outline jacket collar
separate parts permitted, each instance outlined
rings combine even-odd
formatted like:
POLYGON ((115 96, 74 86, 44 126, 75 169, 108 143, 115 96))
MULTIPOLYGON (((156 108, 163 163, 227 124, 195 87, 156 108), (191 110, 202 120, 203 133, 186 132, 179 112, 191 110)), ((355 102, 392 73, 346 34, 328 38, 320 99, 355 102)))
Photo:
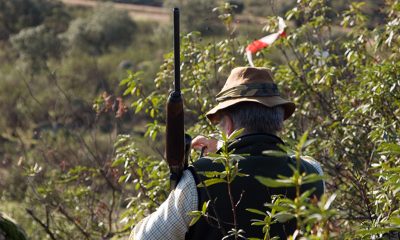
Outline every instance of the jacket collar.
POLYGON ((229 151, 235 150, 234 152, 238 154, 245 154, 247 153, 253 155, 262 155, 262 152, 266 150, 281 150, 277 144, 284 145, 284 142, 278 137, 272 134, 262 133, 252 133, 254 134, 249 134, 238 137, 233 142, 229 143, 228 148, 229 151))

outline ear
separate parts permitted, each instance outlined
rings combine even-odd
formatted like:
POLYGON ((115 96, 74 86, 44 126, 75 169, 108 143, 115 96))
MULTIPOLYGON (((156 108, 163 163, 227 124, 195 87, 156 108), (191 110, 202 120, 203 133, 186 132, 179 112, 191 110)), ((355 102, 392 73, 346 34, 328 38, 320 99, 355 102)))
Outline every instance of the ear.
POLYGON ((232 119, 230 115, 229 116, 228 114, 223 117, 225 118, 224 121, 225 121, 224 128, 225 132, 228 136, 232 134, 234 130, 234 124, 232 119))

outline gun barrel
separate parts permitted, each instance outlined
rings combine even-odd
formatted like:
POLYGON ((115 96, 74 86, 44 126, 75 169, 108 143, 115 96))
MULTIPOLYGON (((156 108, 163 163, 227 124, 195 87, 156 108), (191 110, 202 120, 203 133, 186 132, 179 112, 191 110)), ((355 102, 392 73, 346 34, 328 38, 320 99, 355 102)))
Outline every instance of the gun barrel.
POLYGON ((175 88, 175 92, 179 92, 180 94, 180 25, 179 21, 180 17, 179 8, 175 8, 173 9, 174 31, 174 68, 175 82, 174 84, 175 88))

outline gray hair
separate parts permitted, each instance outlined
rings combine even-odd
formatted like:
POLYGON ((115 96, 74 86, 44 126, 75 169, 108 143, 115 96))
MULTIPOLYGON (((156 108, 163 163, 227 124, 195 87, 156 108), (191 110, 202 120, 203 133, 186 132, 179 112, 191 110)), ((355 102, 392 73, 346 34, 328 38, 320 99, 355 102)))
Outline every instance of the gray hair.
POLYGON ((284 110, 282 106, 271 107, 267 107, 261 104, 253 102, 241 102, 223 110, 223 114, 227 114, 231 116, 234 125, 234 129, 239 129, 244 128, 244 133, 266 133, 275 134, 280 131, 283 127, 284 115, 284 110))

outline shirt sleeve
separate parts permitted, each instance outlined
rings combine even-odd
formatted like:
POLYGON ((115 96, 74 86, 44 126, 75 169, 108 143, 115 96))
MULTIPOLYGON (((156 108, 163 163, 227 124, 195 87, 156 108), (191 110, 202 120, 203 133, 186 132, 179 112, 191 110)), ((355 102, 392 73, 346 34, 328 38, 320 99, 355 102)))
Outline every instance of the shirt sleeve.
MULTIPOLYGON (((316 170, 320 176, 324 176, 324 172, 323 171, 320 163, 312 159, 306 158, 304 160, 311 164, 316 170)), ((324 193, 326 188, 325 184, 325 181, 323 180, 322 179, 323 183, 323 191, 324 193)))
POLYGON ((320 163, 314 160, 307 159, 305 160, 309 163, 315 168, 319 175, 323 176, 324 174, 320 163))
POLYGON ((196 184, 193 176, 189 170, 185 170, 177 186, 169 195, 166 201, 162 203, 160 207, 154 212, 141 221, 135 226, 130 235, 129 240, 148 240, 152 239, 157 240, 157 239, 168 240, 180 240, 185 238, 185 235, 188 230, 190 221, 191 221, 192 217, 188 215, 189 212, 197 210, 198 200, 196 184))

